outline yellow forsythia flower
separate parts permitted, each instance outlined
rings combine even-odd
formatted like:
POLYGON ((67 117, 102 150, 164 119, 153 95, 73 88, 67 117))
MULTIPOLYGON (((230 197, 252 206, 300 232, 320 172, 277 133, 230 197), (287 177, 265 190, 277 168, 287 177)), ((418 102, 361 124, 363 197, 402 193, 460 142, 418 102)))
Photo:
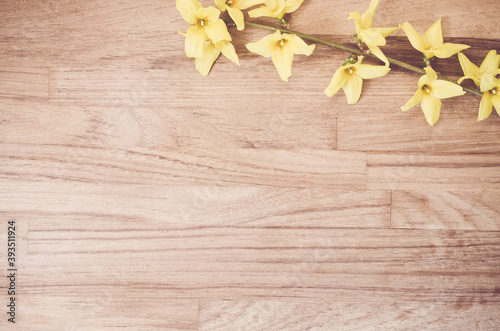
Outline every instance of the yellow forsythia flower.
POLYGON ((311 55, 316 45, 308 45, 299 37, 293 34, 283 34, 279 31, 274 32, 276 33, 267 36, 256 42, 252 43, 246 45, 247 49, 252 52, 265 57, 271 57, 274 64, 277 69, 280 76, 283 81, 288 81, 288 79, 291 75, 291 71, 294 55, 295 54, 303 54, 308 56, 311 55))
POLYGON ((347 98, 348 104, 354 104, 359 100, 362 89, 363 79, 369 79, 381 77, 387 74, 391 69, 387 66, 378 66, 362 64, 363 56, 359 56, 358 62, 352 63, 347 61, 334 74, 329 85, 325 90, 325 94, 330 97, 334 95, 342 88, 347 98))
POLYGON ((459 53, 458 56, 460 63, 462 69, 465 75, 459 79, 458 82, 459 83, 466 79, 472 79, 477 86, 480 86, 481 78, 484 73, 488 73, 494 75, 500 74, 500 55, 497 55, 496 50, 491 50, 487 55, 483 61, 479 68, 468 59, 463 53, 459 53))
POLYGON ((266 0, 215 0, 216 6, 222 11, 228 11, 229 15, 236 25, 238 30, 243 30, 245 27, 244 20, 244 16, 242 11, 256 5, 263 4, 266 0))
POLYGON ((231 41, 231 37, 228 32, 225 23, 219 19, 220 11, 212 5, 204 9, 197 0, 176 0, 176 7, 186 22, 194 25, 187 29, 185 41, 185 50, 186 56, 191 57, 199 58, 203 57, 203 52, 205 45, 205 41, 209 39, 214 43, 217 43, 224 40, 231 41))
POLYGON ((426 74, 419 79, 418 84, 418 89, 415 94, 401 109, 405 111, 420 103, 426 119, 431 126, 439 119, 441 104, 441 99, 449 98, 465 94, 461 86, 444 80, 438 80, 436 72, 430 67, 425 67, 426 74))
POLYGON ((361 40, 367 45, 371 52, 381 60, 388 65, 389 63, 386 57, 379 48, 379 46, 384 46, 386 42, 385 38, 398 29, 398 27, 390 28, 373 28, 372 25, 374 13, 377 7, 379 0, 372 0, 367 11, 362 14, 355 12, 351 12, 348 17, 348 20, 355 19, 356 37, 361 40))
POLYGON ((429 59, 435 56, 439 58, 447 58, 461 51, 470 47, 470 46, 462 44, 443 43, 443 37, 441 25, 441 19, 440 19, 430 27, 422 36, 413 28, 409 22, 404 22, 401 26, 407 37, 414 48, 423 53, 426 58, 429 59))
POLYGON ((496 79, 493 75, 488 73, 484 73, 481 78, 480 88, 483 93, 483 96, 481 100, 479 113, 478 116, 478 121, 486 119, 490 115, 492 111, 493 105, 500 116, 500 79, 496 79))
POLYGON ((271 17, 276 18, 282 20, 285 14, 293 12, 297 10, 303 2, 305 0, 268 0, 264 2, 264 6, 262 6, 256 9, 249 11, 249 16, 253 18, 260 17, 271 17))
POLYGON ((203 76, 207 76, 209 73, 215 60, 218 58, 221 53, 230 60, 240 66, 238 57, 235 51, 234 47, 229 41, 225 40, 219 42, 215 44, 212 41, 208 40, 205 43, 203 53, 204 53, 203 57, 196 58, 195 63, 196 68, 203 76))

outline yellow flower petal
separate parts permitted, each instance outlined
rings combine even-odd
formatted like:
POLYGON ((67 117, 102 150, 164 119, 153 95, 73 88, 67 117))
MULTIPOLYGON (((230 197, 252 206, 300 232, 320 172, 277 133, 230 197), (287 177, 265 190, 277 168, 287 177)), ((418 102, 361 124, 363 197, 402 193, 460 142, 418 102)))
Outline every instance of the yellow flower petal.
POLYGON ((402 111, 406 111, 413 107, 421 102, 423 91, 419 88, 412 98, 402 107, 401 108, 402 111))
POLYGON ((374 55, 386 64, 387 67, 389 65, 389 61, 388 60, 379 47, 375 46, 376 45, 367 44, 368 47, 372 54, 374 55))
POLYGON ((220 51, 216 49, 213 43, 207 40, 204 45, 203 52, 203 56, 195 59, 195 64, 196 68, 203 76, 207 76, 211 69, 213 64, 220 54, 220 51))
POLYGON ((240 65, 238 56, 237 55, 234 47, 229 41, 225 40, 223 40, 215 45, 216 48, 221 51, 224 56, 233 62, 238 65, 240 65))
POLYGON ((241 10, 234 8, 228 7, 227 10, 231 18, 235 23, 237 27, 237 30, 243 30, 245 27, 244 20, 244 16, 241 10))
POLYGON ((212 6, 210 6, 206 8, 199 8, 196 13, 197 18, 205 20, 207 25, 211 23, 215 22, 219 19, 220 11, 216 8, 212 6))
POLYGON ((203 28, 198 27, 194 25, 188 28, 186 33, 185 44, 185 52, 187 57, 193 57, 198 58, 203 57, 204 44, 207 38, 207 37, 203 28))
POLYGON ((290 13, 296 11, 303 2, 305 0, 267 0, 264 4, 266 5, 262 6, 249 12, 249 17, 263 17, 261 16, 272 17, 282 19, 286 13, 290 13))
POLYGON ((345 72, 346 67, 345 66, 341 66, 335 73, 332 78, 330 82, 328 87, 324 91, 327 96, 331 97, 336 94, 345 83, 347 79, 347 75, 345 72))
POLYGON ((254 9, 248 12, 248 14, 251 18, 264 17, 274 17, 275 15, 271 9, 265 6, 261 6, 261 7, 254 9))
POLYGON ((185 21, 190 24, 196 24, 197 20, 196 14, 197 10, 201 8, 201 5, 199 1, 195 0, 176 0, 176 9, 178 10, 185 21))
POLYGON ((362 39, 362 41, 369 45, 379 46, 383 46, 387 43, 386 42, 385 38, 383 37, 381 33, 377 32, 372 29, 362 29, 358 37, 362 39))
POLYGON ((379 0, 372 0, 368 9, 363 13, 362 18, 362 27, 363 29, 367 29, 371 28, 375 11, 378 5, 379 0))
POLYGON ((356 32, 359 36, 360 31, 361 33, 362 25, 362 16, 360 13, 356 12, 350 12, 347 19, 348 20, 354 19, 355 21, 355 26, 356 32))
POLYGON ((223 12, 226 11, 227 7, 226 2, 226 0, 215 0, 215 4, 218 8, 219 10, 223 12))
POLYGON ((381 34, 384 38, 390 35, 395 32, 398 28, 398 27, 391 28, 385 27, 381 27, 379 28, 370 28, 374 31, 381 34))
POLYGON ((492 111, 493 104, 492 103, 492 96, 489 92, 485 92, 481 100, 479 110, 478 117, 478 121, 481 121, 487 118, 488 118, 492 111))
POLYGON ((480 88, 481 92, 485 92, 490 90, 494 88, 495 86, 499 86, 500 84, 500 80, 496 79, 492 74, 484 73, 481 78, 480 88))
POLYGON ((281 38, 281 34, 278 30, 274 33, 263 38, 256 42, 252 43, 246 45, 247 49, 252 52, 260 55, 266 57, 271 57, 273 52, 276 48, 276 44, 281 38))
POLYGON ((267 0, 264 2, 265 6, 266 6, 272 9, 274 9, 280 7, 280 6, 283 7, 286 0, 267 0))
POLYGON ((238 0, 237 3, 236 7, 241 10, 244 10, 257 5, 262 4, 266 1, 264 0, 238 0))
POLYGON ((355 74, 346 74, 347 78, 345 83, 342 87, 347 98, 348 104, 352 105, 356 103, 359 99, 361 94, 363 82, 362 78, 355 74))
POLYGON ((470 79, 474 81, 477 86, 479 86, 480 80, 475 77, 471 76, 463 76, 457 80, 458 84, 460 84, 466 79, 470 79))
POLYGON ((455 54, 470 47, 470 46, 462 44, 445 43, 440 47, 432 51, 431 51, 436 57, 441 58, 446 58, 450 57, 455 54))
POLYGON ((363 64, 357 64, 359 65, 355 65, 356 70, 355 73, 363 79, 371 79, 381 77, 387 74, 391 69, 387 66, 378 66, 363 64))
MULTIPOLYGON (((300 6, 303 2, 305 0, 287 0, 285 5, 284 8, 284 13, 290 13, 296 11, 300 6)), ((280 18, 282 18, 281 16, 280 18)))
POLYGON ((424 33, 423 38, 425 44, 425 48, 428 49, 436 49, 442 46, 443 44, 443 37, 441 25, 441 19, 440 19, 436 22, 424 33))
POLYGON ((425 43, 421 35, 413 28, 409 22, 404 22, 401 26, 407 37, 414 48, 421 52, 425 52, 425 43))
POLYGON ((442 80, 436 80, 429 84, 433 94, 440 99, 444 99, 458 96, 463 95, 466 93, 461 86, 458 85, 451 82, 446 81, 442 80))
POLYGON ((418 84, 419 88, 420 88, 424 85, 429 85, 434 81, 437 79, 437 75, 435 71, 431 68, 429 67, 424 68, 426 75, 420 77, 418 84))
POLYGON ((288 41, 288 47, 290 47, 294 54, 301 54, 309 56, 311 55, 315 48, 315 45, 308 45, 299 37, 293 34, 285 34, 287 35, 283 35, 288 41))
POLYGON ((500 55, 497 55, 497 54, 496 50, 491 50, 487 55, 483 61, 479 68, 481 72, 486 73, 491 73, 493 74, 499 68, 500 64, 500 55))
POLYGON ((272 60, 282 80, 288 82, 288 78, 291 76, 291 72, 293 60, 294 55, 291 49, 287 47, 282 47, 276 49, 272 54, 272 60))
POLYGON ((231 37, 224 22, 222 20, 218 19, 218 20, 210 23, 204 27, 205 32, 209 39, 214 43, 216 43, 220 41, 225 40, 231 41, 231 37))
POLYGON ((431 126, 435 124, 439 118, 441 105, 441 101, 440 99, 429 94, 423 93, 422 94, 421 103, 420 103, 426 119, 429 125, 431 125, 431 126))
POLYGON ((464 76, 459 79, 458 81, 459 85, 464 79, 472 79, 478 87, 480 83, 480 75, 479 68, 474 64, 462 53, 458 53, 459 62, 463 72, 464 72, 464 76))

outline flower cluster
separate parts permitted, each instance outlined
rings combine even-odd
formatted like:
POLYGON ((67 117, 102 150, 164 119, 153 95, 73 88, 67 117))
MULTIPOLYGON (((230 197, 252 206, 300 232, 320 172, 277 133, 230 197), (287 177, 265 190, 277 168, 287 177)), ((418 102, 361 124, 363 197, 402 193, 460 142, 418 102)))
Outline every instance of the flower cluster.
POLYGON ((483 92, 483 96, 481 100, 478 117, 478 121, 486 119, 491 114, 493 105, 500 116, 500 81, 494 77, 500 73, 500 55, 497 55, 496 50, 491 50, 485 58, 479 68, 475 65, 463 54, 459 52, 459 61, 464 74, 458 81, 459 84, 465 79, 472 79, 476 85, 480 87, 481 92, 483 92))
POLYGON ((311 56, 315 48, 315 44, 309 46, 302 38, 310 41, 335 47, 352 53, 342 65, 337 69, 325 91, 326 96, 332 97, 342 88, 349 104, 355 104, 360 98, 364 79, 378 78, 390 73, 390 64, 396 64, 410 70, 423 73, 417 83, 417 92, 401 109, 405 111, 419 104, 429 125, 434 125, 439 118, 441 107, 441 100, 462 95, 467 91, 482 96, 479 108, 478 120, 485 120, 491 113, 494 106, 500 116, 500 80, 495 77, 500 74, 500 57, 495 50, 490 51, 480 66, 476 66, 461 52, 471 46, 444 42, 440 19, 430 26, 424 34, 420 35, 408 21, 393 27, 373 27, 373 19, 380 0, 371 0, 369 7, 363 14, 356 12, 349 13, 347 20, 354 20, 355 36, 359 50, 329 42, 312 36, 288 30, 287 15, 294 12, 300 7, 304 0, 215 0, 216 7, 210 6, 204 9, 197 0, 176 0, 176 7, 186 22, 192 25, 184 32, 186 56, 194 58, 196 69, 204 76, 208 75, 214 63, 221 53, 233 62, 239 65, 239 60, 234 47, 225 21, 220 18, 221 12, 227 12, 237 29, 241 31, 248 25, 274 31, 274 33, 245 46, 249 51, 271 59, 283 81, 287 81, 292 74, 293 59, 296 54, 311 56), (386 57, 380 47, 386 45, 386 38, 400 28, 403 30, 412 46, 422 54, 426 66, 422 69, 386 57), (430 62, 433 57, 444 59, 457 54, 464 74, 457 82, 440 75, 433 70, 430 62), (243 10, 256 7, 247 13, 251 18, 262 17, 271 17, 281 24, 283 28, 276 28, 253 23, 245 22, 243 10), (471 79, 480 90, 465 89, 460 85, 466 79, 471 79), (365 58, 382 61, 383 65, 373 65, 362 63, 365 58))
POLYGON ((198 0, 176 0, 176 7, 186 22, 193 25, 184 33, 179 32, 185 36, 185 50, 186 56, 196 58, 195 62, 196 68, 202 75, 207 76, 213 64, 221 53, 235 63, 239 65, 239 60, 233 45, 230 42, 232 39, 223 20, 220 19, 220 11, 212 5, 204 9, 198 0))

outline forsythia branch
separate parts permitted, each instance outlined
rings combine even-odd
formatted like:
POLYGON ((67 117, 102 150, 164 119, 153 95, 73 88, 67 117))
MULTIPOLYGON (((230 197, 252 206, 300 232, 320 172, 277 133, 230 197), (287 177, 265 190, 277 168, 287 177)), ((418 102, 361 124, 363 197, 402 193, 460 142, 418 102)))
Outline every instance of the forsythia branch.
MULTIPOLYGON (((279 31, 283 33, 289 33, 294 34, 302 38, 312 42, 324 45, 338 49, 347 52, 352 53, 376 60, 379 60, 379 58, 371 54, 367 54, 358 49, 343 45, 323 39, 310 35, 296 31, 279 28, 274 27, 250 22, 245 22, 246 26, 272 31, 279 31)), ((426 71, 425 70, 401 61, 390 58, 386 58, 390 63, 403 68, 410 71, 421 74, 425 75, 426 71)), ((463 90, 477 96, 481 97, 484 95, 478 90, 467 88, 462 86, 463 90)), ((438 74, 438 78, 455 84, 460 85, 454 80, 440 74, 438 74)))
POLYGON ((500 54, 495 50, 490 51, 479 67, 470 61, 461 51, 468 49, 469 45, 445 42, 443 37, 442 20, 438 19, 422 35, 407 21, 395 27, 373 27, 373 18, 380 0, 371 0, 368 8, 364 13, 350 12, 347 19, 354 22, 356 33, 353 35, 360 49, 343 45, 297 31, 290 30, 285 16, 297 10, 305 0, 214 0, 219 9, 212 6, 203 7, 198 0, 176 0, 176 7, 186 22, 191 25, 186 32, 179 31, 185 38, 185 56, 195 58, 196 68, 203 76, 207 76, 220 53, 239 66, 239 60, 227 29, 231 22, 225 22, 229 17, 240 31, 247 26, 272 31, 273 33, 257 41, 246 44, 246 48, 251 52, 271 59, 283 81, 287 81, 292 74, 292 66, 295 55, 311 55, 318 43, 350 53, 349 57, 335 72, 325 92, 330 98, 342 89, 350 105, 357 103, 362 93, 363 80, 382 77, 389 73, 391 64, 421 75, 417 83, 417 90, 413 96, 400 110, 406 111, 418 104, 421 108, 429 125, 434 125, 439 118, 441 107, 441 100, 461 96, 467 92, 481 97, 478 116, 478 121, 484 120, 491 114, 493 106, 500 116, 500 80, 495 77, 500 74, 500 54), (426 68, 423 69, 398 60, 386 57, 380 47, 386 45, 386 38, 399 28, 403 29, 412 47, 423 55, 426 68), (431 68, 431 59, 435 57, 445 59, 457 54, 464 76, 457 81, 437 73, 431 68), (278 23, 283 24, 281 28, 249 22, 245 22, 243 10, 256 6, 260 6, 247 12, 251 18, 264 17, 274 18, 278 23), (478 88, 469 88, 459 85, 465 79, 471 79, 478 88), (362 62, 364 58, 382 61, 385 65, 371 65, 362 62), (226 12, 230 16, 226 19, 220 17, 221 11, 226 12), (304 40, 311 41, 313 45, 308 45, 304 40))

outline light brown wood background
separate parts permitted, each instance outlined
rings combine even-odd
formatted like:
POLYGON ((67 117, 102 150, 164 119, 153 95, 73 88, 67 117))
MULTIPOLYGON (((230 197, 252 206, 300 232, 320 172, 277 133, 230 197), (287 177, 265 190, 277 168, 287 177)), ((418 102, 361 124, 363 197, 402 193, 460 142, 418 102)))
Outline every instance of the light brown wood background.
MULTIPOLYGON (((404 113, 399 109, 414 93, 418 76, 394 68, 387 77, 365 82, 363 96, 356 106, 348 106, 342 92, 330 99, 322 92, 347 54, 318 45, 312 57, 296 56, 291 82, 283 83, 269 60, 247 52, 244 45, 268 34, 263 31, 231 29, 242 66, 238 67, 221 57, 207 79, 198 74, 183 52, 183 37, 176 32, 188 27, 176 11, 174 0, 115 0, 57 1, 1 0, 0 5, 0 255, 1 262, 0 330, 14 329, 7 323, 6 234, 9 219, 17 223, 17 330, 423 330, 498 330, 500 319, 500 118, 495 112, 484 122, 476 123, 479 98, 469 95, 444 102, 440 121, 429 128, 419 107, 404 113)), ((422 0, 414 3, 397 0, 382 0, 375 17, 374 26, 393 26, 409 20, 420 33, 442 16, 446 41, 467 43, 475 47, 464 52, 478 65, 491 48, 500 51, 499 8, 494 0, 422 0)), ((294 29, 350 43, 354 23, 345 21, 349 11, 365 11, 369 0, 335 1, 307 0, 290 20, 294 29)), ((400 30, 387 41, 386 54, 421 66, 421 61, 400 30)), ((435 62, 435 69, 456 78, 461 75, 456 57, 435 62)))

